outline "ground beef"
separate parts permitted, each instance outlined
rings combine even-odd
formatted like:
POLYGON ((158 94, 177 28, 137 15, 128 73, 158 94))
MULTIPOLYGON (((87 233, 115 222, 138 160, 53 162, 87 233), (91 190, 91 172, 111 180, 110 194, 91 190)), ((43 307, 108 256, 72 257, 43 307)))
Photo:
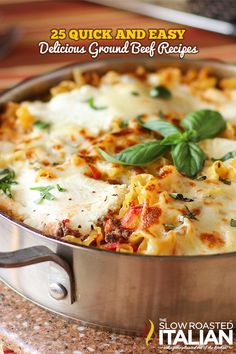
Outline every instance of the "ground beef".
POLYGON ((63 220, 60 222, 59 223, 56 235, 59 238, 61 238, 67 235, 72 235, 76 237, 81 237, 81 233, 78 230, 72 229, 68 226, 69 221, 65 220, 63 220))
POLYGON ((104 219, 99 221, 98 226, 99 226, 104 230, 105 240, 106 243, 117 242, 121 242, 126 241, 129 237, 131 235, 132 231, 124 228, 121 224, 120 220, 116 219, 113 217, 109 217, 109 215, 104 219))

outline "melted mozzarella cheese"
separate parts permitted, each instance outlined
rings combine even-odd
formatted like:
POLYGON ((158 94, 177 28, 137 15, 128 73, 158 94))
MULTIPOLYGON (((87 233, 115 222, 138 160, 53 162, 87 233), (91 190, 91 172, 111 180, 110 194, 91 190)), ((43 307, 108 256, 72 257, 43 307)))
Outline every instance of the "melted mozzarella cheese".
POLYGON ((136 237, 143 237, 145 245, 142 249, 142 243, 138 252, 153 255, 157 254, 166 255, 186 255, 209 254, 228 252, 236 249, 236 229, 230 225, 231 219, 236 219, 236 182, 232 181, 230 185, 226 185, 218 180, 211 180, 211 176, 206 169, 201 172, 208 177, 204 181, 191 180, 179 174, 173 166, 171 169, 167 166, 166 173, 163 178, 159 179, 147 174, 135 176, 132 182, 135 187, 126 197, 123 205, 125 209, 134 200, 138 200, 141 206, 144 204, 143 199, 145 195, 145 202, 151 207, 160 210, 158 219, 147 228, 136 230, 136 237), (189 202, 175 199, 170 196, 171 193, 180 193, 186 198, 193 199, 189 202), (162 225, 173 225, 173 230, 167 231, 162 225))
POLYGON ((79 231, 83 234, 88 234, 96 223, 98 219, 107 214, 109 210, 113 210, 119 208, 126 192, 126 185, 111 185, 105 182, 92 179, 84 176, 78 168, 71 167, 67 167, 65 171, 56 171, 57 178, 48 181, 42 180, 36 183, 35 182, 37 172, 23 165, 17 177, 18 184, 14 186, 13 190, 14 196, 14 200, 22 206, 18 211, 22 216, 25 223, 39 230, 43 230, 46 224, 51 224, 58 225, 60 221, 68 219, 70 220, 69 226, 79 231), (31 190, 32 187, 51 186, 55 187, 50 192, 55 198, 55 200, 50 200, 44 199, 41 204, 37 202, 40 200, 40 192, 35 190, 31 190), (57 184, 66 190, 65 192, 58 191, 57 184))
POLYGON ((75 90, 65 93, 59 94, 46 103, 40 102, 36 102, 26 103, 31 114, 38 119, 52 122, 54 126, 54 135, 58 131, 63 131, 64 128, 73 127, 84 129, 90 134, 95 135, 103 131, 107 131, 112 127, 112 123, 117 119, 128 119, 133 118, 140 114, 158 113, 160 111, 168 112, 168 105, 164 100, 158 99, 154 99, 149 96, 149 90, 145 85, 128 82, 110 86, 106 85, 97 88, 87 85, 75 90), (95 109, 88 104, 89 98, 93 98, 95 109), (132 95, 132 92, 138 92, 139 96, 132 95))
POLYGON ((229 96, 227 100, 219 106, 219 110, 222 115, 230 122, 234 124, 236 124, 236 90, 232 90, 229 94, 229 96))
POLYGON ((59 94, 51 99, 49 102, 31 102, 26 104, 31 114, 35 117, 53 123, 54 127, 54 135, 64 134, 69 130, 77 128, 85 129, 89 134, 96 135, 111 128, 114 121, 118 119, 127 119, 134 118, 141 114, 158 114, 160 111, 164 113, 173 112, 185 113, 193 111, 202 106, 198 98, 189 95, 184 86, 177 86, 172 92, 172 96, 168 101, 161 98, 151 98, 150 93, 151 87, 138 81, 139 80, 128 80, 112 85, 102 85, 98 88, 87 85, 69 92, 59 94), (95 109, 88 104, 89 98, 93 98, 95 109))
POLYGON ((171 89, 172 97, 168 100, 150 97, 150 90, 152 86, 149 86, 145 83, 126 77, 126 79, 114 85, 102 85, 97 88, 89 85, 85 85, 78 89, 75 89, 69 92, 59 94, 46 103, 38 101, 34 102, 26 103, 31 114, 37 118, 54 123, 54 135, 63 135, 70 129, 78 128, 85 129, 89 134, 96 135, 101 132, 110 130, 115 119, 129 119, 141 114, 158 114, 161 110, 163 113, 176 112, 185 114, 198 109, 206 108, 218 110, 229 121, 236 123, 236 90, 231 92, 230 97, 227 98, 221 94, 222 100, 217 99, 217 95, 213 90, 213 100, 209 101, 205 99, 191 94, 189 87, 187 85, 177 84, 171 89), (93 98, 95 109, 93 109, 88 103, 89 98, 93 98), (139 93, 135 96, 133 93, 139 93))
POLYGON ((84 86, 82 88, 65 93, 60 94, 54 97, 47 103, 39 102, 26 103, 31 114, 35 117, 53 123, 56 130, 62 130, 66 127, 76 126, 86 130, 90 133, 96 135, 101 131, 109 129, 114 116, 109 108, 107 107, 103 109, 94 109, 90 107, 87 101, 91 98, 95 98, 97 91, 96 89, 90 86, 84 86))
POLYGON ((227 153, 231 151, 236 151, 236 141, 234 140, 227 139, 221 138, 217 138, 213 139, 208 139, 200 142, 199 144, 208 157, 209 159, 214 158, 220 158, 224 156, 227 153))

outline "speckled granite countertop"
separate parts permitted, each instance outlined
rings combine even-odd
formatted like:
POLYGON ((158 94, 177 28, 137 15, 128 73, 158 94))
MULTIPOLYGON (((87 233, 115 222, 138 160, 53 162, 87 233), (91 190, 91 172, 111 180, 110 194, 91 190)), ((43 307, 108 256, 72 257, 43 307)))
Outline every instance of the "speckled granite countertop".
MULTIPOLYGON (((153 353, 164 354, 169 354, 170 351, 159 348, 152 349, 145 346, 144 338, 140 338, 114 334, 98 330, 82 325, 78 322, 73 321, 66 319, 42 309, 19 296, 0 282, 0 341, 3 341, 4 345, 13 350, 18 354, 74 354, 95 353, 118 354, 122 353, 129 354, 153 353)), ((234 347, 223 351, 217 350, 217 354, 232 354, 236 353, 236 338, 234 347)), ((191 354, 203 354, 201 350, 189 351, 180 351, 176 350, 171 353, 176 354, 186 353, 191 354)), ((213 354, 213 351, 208 352, 213 354)))

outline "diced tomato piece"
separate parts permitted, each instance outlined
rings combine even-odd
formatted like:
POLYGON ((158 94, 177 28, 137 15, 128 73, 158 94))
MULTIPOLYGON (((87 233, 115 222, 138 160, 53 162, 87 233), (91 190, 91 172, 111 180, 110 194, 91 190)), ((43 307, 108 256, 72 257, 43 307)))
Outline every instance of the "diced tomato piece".
POLYGON ((110 243, 108 243, 103 247, 107 250, 116 251, 117 248, 120 244, 120 242, 114 242, 110 243))
POLYGON ((62 222, 64 225, 70 222, 70 219, 63 219, 62 222))
POLYGON ((93 165, 89 165, 91 171, 94 179, 101 179, 102 175, 100 171, 93 165))
POLYGON ((106 234, 112 231, 113 227, 113 224, 111 219, 109 219, 106 221, 105 228, 104 227, 105 234, 106 234))
POLYGON ((139 243, 129 243, 129 245, 133 248, 133 252, 136 253, 138 249, 139 245, 139 243))
POLYGON ((141 214, 143 207, 142 205, 137 205, 139 206, 131 206, 128 210, 124 216, 121 220, 121 225, 125 228, 130 229, 135 229, 133 228, 137 227, 137 219, 140 214, 141 214))

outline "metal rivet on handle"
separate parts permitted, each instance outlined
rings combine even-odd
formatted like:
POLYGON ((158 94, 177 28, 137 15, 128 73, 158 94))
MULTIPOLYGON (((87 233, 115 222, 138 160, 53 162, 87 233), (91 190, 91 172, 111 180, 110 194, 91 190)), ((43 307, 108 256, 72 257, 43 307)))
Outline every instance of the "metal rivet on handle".
POLYGON ((51 283, 49 286, 49 292, 50 296, 57 300, 61 300, 65 298, 67 295, 67 291, 65 287, 61 284, 56 282, 55 283, 51 283))

